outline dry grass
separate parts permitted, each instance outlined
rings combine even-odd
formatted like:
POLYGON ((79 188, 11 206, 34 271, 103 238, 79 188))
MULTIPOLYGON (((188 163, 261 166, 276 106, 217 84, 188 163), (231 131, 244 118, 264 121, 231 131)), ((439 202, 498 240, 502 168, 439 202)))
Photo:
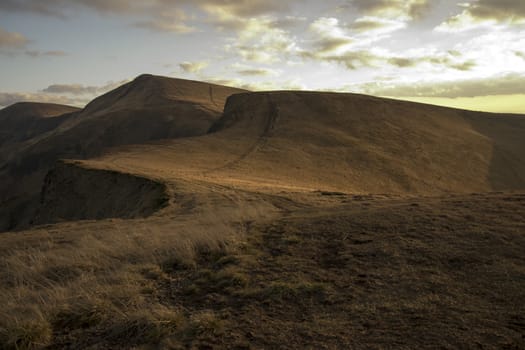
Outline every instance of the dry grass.
POLYGON ((63 224, 27 233, 7 234, 2 249, 0 302, 3 306, 0 315, 0 348, 37 348, 50 344, 85 346, 85 335, 90 334, 108 343, 125 341, 129 344, 154 343, 181 328, 188 329, 191 315, 165 306, 160 302, 155 283, 162 278, 168 266, 178 265, 190 269, 194 268, 205 252, 226 252, 243 238, 242 232, 225 224, 215 223, 212 228, 207 224, 187 226, 166 223, 161 221, 142 226, 140 222, 109 221, 104 224, 90 223, 63 224))
MULTIPOLYGON (((283 218, 267 223, 260 221, 244 225, 190 220, 173 223, 163 218, 129 221, 108 221, 60 224, 22 233, 8 233, 1 236, 0 302, 3 306, 0 318, 0 348, 12 349, 51 348, 306 348, 461 348, 479 344, 483 347, 516 349, 525 346, 525 324, 523 304, 525 285, 525 269, 522 253, 525 248, 523 213, 525 196, 501 194, 414 199, 360 198, 338 194, 331 203, 288 212, 283 218)), ((321 194, 312 194, 321 201, 327 199, 321 194)))

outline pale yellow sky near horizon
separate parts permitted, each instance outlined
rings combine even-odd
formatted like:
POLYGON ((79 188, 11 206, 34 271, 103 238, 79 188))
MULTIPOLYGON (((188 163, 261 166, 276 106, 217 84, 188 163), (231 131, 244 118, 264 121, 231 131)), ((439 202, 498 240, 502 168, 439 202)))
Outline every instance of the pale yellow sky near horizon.
POLYGON ((525 114, 525 94, 516 94, 512 95, 505 95, 487 96, 471 97, 449 98, 427 97, 405 97, 407 98, 391 97, 397 99, 443 106, 477 111, 481 111, 497 113, 525 114))

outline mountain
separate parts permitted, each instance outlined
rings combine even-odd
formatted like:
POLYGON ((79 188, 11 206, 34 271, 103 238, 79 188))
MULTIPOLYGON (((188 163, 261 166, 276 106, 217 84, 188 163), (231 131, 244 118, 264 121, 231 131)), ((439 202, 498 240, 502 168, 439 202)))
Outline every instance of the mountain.
POLYGON ((202 180, 233 184, 250 188, 289 188, 336 191, 355 193, 389 193, 419 195, 430 195, 525 189, 525 117, 521 115, 494 114, 461 110, 352 94, 308 92, 261 92, 231 95, 226 104, 224 115, 214 124, 206 136, 193 139, 172 140, 153 146, 134 145, 106 155, 97 160, 100 166, 116 167, 132 172, 139 171, 145 175, 163 173, 172 178, 190 174, 202 180))
MULTIPOLYGON (((155 140, 204 135, 214 122, 221 116, 226 98, 233 93, 244 92, 243 90, 199 82, 148 75, 141 75, 132 81, 95 99, 84 108, 61 119, 47 118, 56 122, 53 128, 29 135, 0 162, 0 203, 4 203, 0 214, 0 228, 21 221, 21 218, 11 218, 12 206, 19 214, 21 207, 33 207, 39 196, 44 177, 58 159, 65 158, 84 159, 100 155, 106 150, 119 145, 146 143, 155 140)), ((22 118, 25 109, 14 105, 3 110, 8 120, 12 120, 13 116, 22 118)), ((34 105, 32 110, 46 112, 50 116, 57 111, 34 105)), ((24 220, 34 215, 25 213, 24 220)))
MULTIPOLYGON (((525 115, 483 113, 347 93, 285 91, 252 92, 198 82, 144 75, 90 102, 84 109, 36 115, 33 120, 59 120, 52 127, 33 132, 11 143, 0 165, 0 229, 13 231, 0 233, 0 348, 15 349, 50 348, 150 349, 349 348, 454 348, 525 349, 525 260, 525 115)), ((14 107, 0 112, 18 121, 14 107)))

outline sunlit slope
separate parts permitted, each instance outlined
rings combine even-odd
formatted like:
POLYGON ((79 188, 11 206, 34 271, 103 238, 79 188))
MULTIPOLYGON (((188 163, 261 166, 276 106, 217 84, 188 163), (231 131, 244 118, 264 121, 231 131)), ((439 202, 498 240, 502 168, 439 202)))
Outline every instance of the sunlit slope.
POLYGON ((189 176, 216 182, 252 187, 334 190, 361 193, 433 194, 447 192, 475 192, 525 188, 525 117, 517 115, 501 115, 473 112, 360 95, 311 92, 264 92, 232 95, 226 104, 224 116, 215 123, 208 135, 194 139, 175 140, 152 145, 125 147, 96 161, 98 166, 167 177, 189 176))

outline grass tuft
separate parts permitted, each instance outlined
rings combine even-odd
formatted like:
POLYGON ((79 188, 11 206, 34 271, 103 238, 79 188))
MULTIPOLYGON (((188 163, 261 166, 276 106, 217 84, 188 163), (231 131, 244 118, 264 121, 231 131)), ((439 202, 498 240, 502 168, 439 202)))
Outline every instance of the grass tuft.
POLYGON ((154 344, 160 342, 162 339, 178 332, 186 326, 186 319, 182 313, 176 310, 171 310, 160 306, 153 310, 138 310, 112 322, 111 326, 107 331, 109 340, 121 341, 125 338, 128 343, 141 344, 154 344))
POLYGON ((36 349, 48 346, 51 342, 53 333, 51 325, 44 318, 39 319, 19 321, 15 321, 8 324, 0 324, 0 348, 8 350, 13 349, 19 350, 26 349, 36 349))

